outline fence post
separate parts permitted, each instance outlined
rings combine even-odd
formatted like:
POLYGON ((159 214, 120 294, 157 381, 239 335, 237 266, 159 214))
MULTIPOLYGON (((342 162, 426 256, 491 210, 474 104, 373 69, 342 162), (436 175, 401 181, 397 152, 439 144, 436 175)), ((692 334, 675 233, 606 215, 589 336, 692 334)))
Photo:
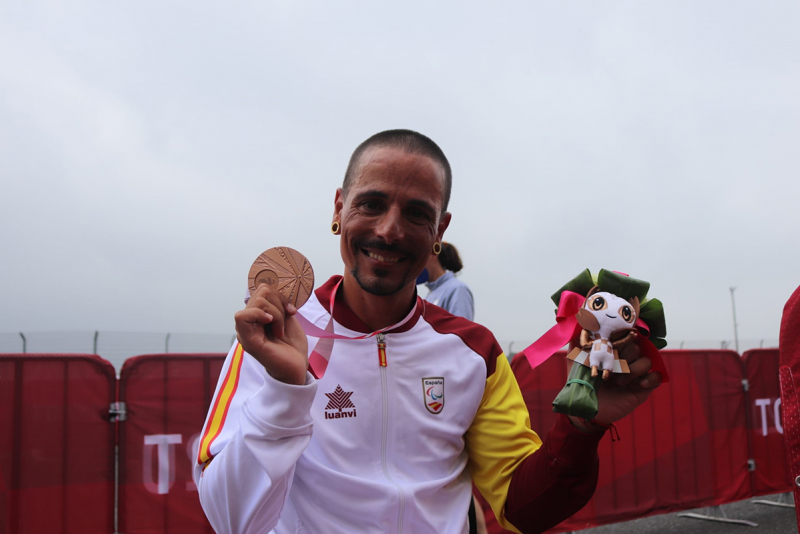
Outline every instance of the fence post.
POLYGON ((25 353, 27 352, 27 345, 26 338, 22 332, 19 332, 20 337, 21 336, 23 343, 23 348, 22 352, 25 353))

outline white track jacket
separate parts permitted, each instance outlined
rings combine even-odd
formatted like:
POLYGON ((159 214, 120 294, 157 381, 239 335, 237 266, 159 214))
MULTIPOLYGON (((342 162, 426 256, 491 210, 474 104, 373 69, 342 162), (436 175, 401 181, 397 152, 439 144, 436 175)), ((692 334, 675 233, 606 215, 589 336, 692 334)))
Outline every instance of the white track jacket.
MULTIPOLYGON (((286 385, 271 378, 261 365, 236 343, 226 358, 203 432, 194 475, 204 511, 217 533, 304 533, 327 534, 378 533, 467 533, 467 513, 473 479, 504 527, 516 530, 503 516, 506 498, 515 468, 542 445, 538 436, 530 429, 526 407, 505 356, 491 333, 486 328, 451 314, 418 298, 413 318, 398 329, 385 333, 385 354, 380 356, 376 337, 359 340, 335 340, 325 375, 317 381, 309 372, 305 386, 286 385)), ((329 297, 340 277, 334 277, 315 292, 299 312, 322 329, 329 321, 329 297)), ((335 308, 334 333, 358 337, 369 330, 338 299, 335 308)), ((319 339, 309 337, 309 352, 319 339)))

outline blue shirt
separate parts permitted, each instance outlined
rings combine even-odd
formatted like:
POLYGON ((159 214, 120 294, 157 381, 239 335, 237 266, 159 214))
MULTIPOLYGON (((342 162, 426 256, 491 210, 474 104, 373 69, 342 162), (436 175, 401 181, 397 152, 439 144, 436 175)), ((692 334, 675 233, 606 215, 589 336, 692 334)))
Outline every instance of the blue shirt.
POLYGON ((472 321, 474 316, 474 303, 473 296, 468 286, 456 278, 453 272, 447 271, 433 282, 427 282, 426 287, 430 290, 425 300, 444 309, 454 315, 460 316, 472 321))

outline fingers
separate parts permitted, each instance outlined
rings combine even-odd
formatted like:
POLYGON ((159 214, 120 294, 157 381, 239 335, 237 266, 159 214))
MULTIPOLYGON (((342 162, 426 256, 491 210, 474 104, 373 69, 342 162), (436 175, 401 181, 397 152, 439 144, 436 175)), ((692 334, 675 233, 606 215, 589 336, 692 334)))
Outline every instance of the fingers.
POLYGON ((649 372, 652 365, 651 361, 648 357, 644 357, 632 362, 628 364, 629 369, 630 373, 633 377, 640 377, 644 375, 649 372))
POLYGON ((640 349, 638 343, 634 342, 626 344, 619 352, 620 359, 623 359, 630 363, 630 362, 634 362, 639 358, 640 354, 640 349))
POLYGON ((633 384, 636 384, 643 389, 649 390, 657 388, 662 383, 662 375, 657 372, 651 372, 652 363, 649 358, 643 357, 629 364, 630 373, 617 375, 615 378, 616 383, 621 386, 633 384))
POLYGON ((257 308, 248 308, 236 312, 234 317, 237 324, 241 323, 252 324, 250 325, 258 324, 262 325, 270 323, 273 319, 273 315, 261 308, 257 308))
POLYGON ((268 334, 282 339, 285 334, 285 320, 287 316, 294 315, 297 311, 295 307, 289 303, 284 295, 264 284, 260 284, 251 297, 245 309, 236 314, 237 322, 240 318, 246 322, 270 325, 268 334))
POLYGON ((639 380, 639 386, 647 390, 652 390, 660 386, 662 381, 662 377, 661 373, 657 372, 651 372, 639 380))
POLYGON ((618 374, 615 377, 615 382, 620 385, 625 385, 646 375, 650 370, 652 363, 648 357, 642 357, 628 364, 630 373, 618 374))

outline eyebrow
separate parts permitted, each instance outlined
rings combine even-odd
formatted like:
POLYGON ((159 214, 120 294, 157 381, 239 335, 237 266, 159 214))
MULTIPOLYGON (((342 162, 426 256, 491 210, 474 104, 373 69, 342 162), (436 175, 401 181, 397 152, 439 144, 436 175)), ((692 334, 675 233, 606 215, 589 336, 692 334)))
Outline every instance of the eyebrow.
POLYGON ((389 197, 387 194, 381 191, 375 190, 370 190, 361 192, 356 195, 354 199, 359 199, 369 197, 376 197, 385 199, 389 197))

